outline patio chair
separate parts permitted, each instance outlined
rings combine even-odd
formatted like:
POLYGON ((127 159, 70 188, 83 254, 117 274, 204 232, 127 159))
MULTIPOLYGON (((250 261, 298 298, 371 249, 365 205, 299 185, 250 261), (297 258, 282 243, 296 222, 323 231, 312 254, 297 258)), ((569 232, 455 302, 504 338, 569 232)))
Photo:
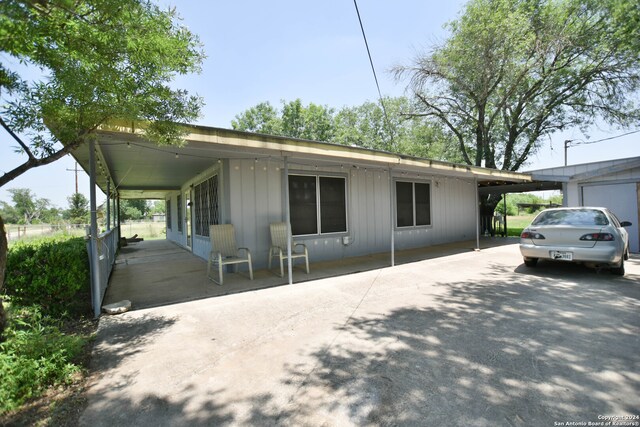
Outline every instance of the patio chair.
MULTIPOLYGON (((280 277, 284 277, 284 260, 287 260, 287 223, 270 223, 271 247, 269 253, 268 269, 271 270, 271 263, 273 258, 278 257, 280 262, 280 277)), ((306 267, 306 273, 309 274, 309 270, 308 251, 306 245, 299 243, 295 243, 291 240, 291 256, 292 266, 295 259, 304 258, 306 267), (297 251, 299 247, 301 250, 297 251)))
POLYGON ((208 278, 219 285, 223 285, 223 266, 228 265, 233 265, 237 273, 237 265, 243 263, 247 263, 248 265, 250 279, 253 280, 253 276, 251 254, 249 248, 238 248, 236 244, 234 226, 231 224, 223 224, 219 225, 210 225, 210 239, 212 249, 209 256, 207 271, 208 278), (218 269, 218 282, 211 275, 211 264, 218 269), (244 256, 240 255, 241 250, 245 252, 244 256))

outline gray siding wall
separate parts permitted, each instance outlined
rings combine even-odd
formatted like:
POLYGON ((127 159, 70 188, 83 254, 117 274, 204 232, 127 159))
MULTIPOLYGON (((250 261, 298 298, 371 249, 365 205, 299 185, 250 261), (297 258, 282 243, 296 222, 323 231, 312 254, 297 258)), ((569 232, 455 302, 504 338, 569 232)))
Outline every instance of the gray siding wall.
MULTIPOLYGON (((182 193, 215 173, 219 176, 221 223, 232 223, 235 227, 238 247, 247 247, 251 250, 255 268, 266 268, 270 243, 269 223, 285 221, 284 174, 282 161, 269 159, 224 160, 183 185, 182 193)), ((395 201, 391 201, 389 172, 385 170, 341 167, 321 167, 293 164, 289 165, 289 174, 304 173, 346 177, 347 184, 347 204, 348 232, 325 235, 297 237, 294 241, 305 243, 309 250, 311 262, 358 256, 390 251, 391 207, 395 212, 395 201), (343 236, 349 236, 349 244, 343 244, 343 236)), ((431 196, 431 226, 400 228, 394 227, 396 250, 420 247, 449 242, 473 239, 476 231, 475 194, 474 181, 436 176, 394 173, 391 180, 426 182, 430 184, 431 196)), ((177 233, 177 197, 180 192, 171 193, 172 227, 167 233, 167 238, 182 246, 186 244, 185 233, 177 233)), ((210 243, 207 237, 193 236, 193 253, 207 260, 210 250, 210 243)))
MULTIPOLYGON (((299 237, 294 240, 307 244, 310 254, 310 261, 321 261, 390 251, 391 209, 389 176, 386 170, 370 170, 362 168, 319 167, 290 164, 289 169, 290 174, 300 173, 323 174, 347 177, 347 199, 348 233, 299 237), (349 236, 350 242, 347 246, 343 244, 343 236, 349 236)), ((269 223, 285 220, 283 167, 281 162, 266 160, 231 160, 229 164, 230 215, 227 221, 235 224, 238 244, 251 249, 257 268, 266 266, 270 244, 269 223)), ((394 175, 394 179, 430 182, 431 188, 432 226, 395 229, 395 247, 399 250, 468 239, 475 237, 475 189, 473 181, 439 177, 435 178, 415 175, 394 175)))

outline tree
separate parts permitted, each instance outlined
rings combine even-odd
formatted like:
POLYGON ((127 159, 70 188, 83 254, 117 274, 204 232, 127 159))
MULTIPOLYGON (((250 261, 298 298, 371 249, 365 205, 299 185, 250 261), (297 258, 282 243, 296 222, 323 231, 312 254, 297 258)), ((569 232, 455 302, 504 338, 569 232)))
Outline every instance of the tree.
MULTIPOLYGON (((640 115, 636 97, 640 81, 637 25, 632 30, 624 18, 625 14, 638 23, 638 8, 626 0, 471 0, 459 19, 449 24, 451 37, 431 52, 417 57, 411 65, 398 67, 394 70, 397 78, 410 77, 409 86, 417 101, 414 115, 432 117, 440 121, 456 141, 457 150, 467 164, 513 171, 519 170, 545 139, 557 131, 576 126, 585 129, 597 120, 604 120, 612 125, 625 126, 638 122, 640 115)), ((499 197, 483 198, 483 214, 491 214, 499 197)))
MULTIPOLYGON (((100 126, 113 121, 140 122, 146 137, 159 144, 180 144, 186 131, 180 125, 197 119, 201 105, 200 98, 189 95, 186 91, 173 89, 169 84, 175 75, 197 72, 203 57, 198 38, 179 23, 174 9, 164 11, 151 2, 143 0, 78 0, 73 2, 58 0, 44 2, 5 0, 0 3, 0 50, 4 56, 11 57, 28 68, 11 69, 9 61, 0 63, 0 95, 6 104, 0 114, 0 123, 18 143, 20 152, 25 154, 27 161, 0 177, 0 187, 32 168, 53 162, 94 137, 100 126), (38 68, 42 73, 43 78, 28 80, 38 68), (30 142, 24 142, 19 135, 28 135, 30 142)), ((0 284, 3 283, 6 258, 6 235, 0 232, 0 284)), ((2 218, 0 218, 0 229, 4 230, 2 218)))
POLYGON ((63 214, 64 218, 72 224, 89 224, 89 201, 83 194, 79 193, 75 193, 67 198, 69 207, 63 214))
POLYGON ((4 219, 7 223, 12 224, 17 224, 21 218, 17 212, 14 207, 4 201, 0 201, 0 217, 4 219))
POLYGON ((238 130, 329 142, 395 152, 434 159, 455 161, 461 158, 447 141, 449 137, 438 122, 421 117, 409 117, 404 114, 411 110, 410 100, 404 97, 392 98, 388 97, 383 100, 387 110, 388 122, 379 103, 367 102, 355 107, 344 107, 338 111, 327 106, 321 106, 311 103, 305 107, 299 99, 289 102, 282 101, 283 106, 281 110, 277 110, 268 102, 263 102, 237 115, 231 126, 238 130))
POLYGON ((18 218, 18 223, 27 224, 31 224, 38 221, 46 214, 50 207, 50 203, 48 199, 41 198, 37 198, 30 189, 23 188, 7 189, 11 195, 14 206, 13 207, 18 218))
POLYGON ((42 211, 39 221, 46 224, 57 224, 61 223, 63 211, 59 207, 52 206, 42 211))
POLYGON ((332 139, 334 130, 333 117, 334 112, 332 108, 311 103, 306 107, 302 106, 301 99, 297 99, 288 103, 284 103, 282 111, 282 130, 283 134, 294 138, 323 141, 329 141, 332 139))
POLYGON ((149 211, 149 207, 146 200, 142 199, 132 199, 130 200, 121 200, 120 205, 120 218, 122 221, 133 220, 137 220, 141 219, 146 216, 149 211))
POLYGON ((166 201, 162 200, 156 200, 152 202, 151 203, 149 207, 149 213, 153 215, 158 214, 165 214, 166 212, 166 201))
POLYGON ((300 99, 288 102, 282 101, 283 108, 279 111, 268 102, 262 102, 242 113, 238 114, 231 124, 234 130, 238 130, 312 140, 327 141, 332 139, 334 127, 333 120, 334 110, 328 107, 310 103, 307 107, 303 106, 300 99))
POLYGON ((336 127, 334 134, 334 142, 346 145, 354 145, 362 147, 442 160, 457 161, 459 157, 455 151, 450 149, 451 145, 448 141, 448 136, 443 130, 439 123, 422 117, 410 116, 405 114, 413 109, 411 101, 405 97, 392 98, 387 96, 383 101, 387 112, 387 119, 380 103, 366 102, 359 106, 342 108, 337 114, 335 119, 336 127))
POLYGON ((231 125, 233 129, 242 131, 260 133, 270 135, 283 135, 282 130, 282 123, 277 109, 268 102, 262 102, 235 116, 235 120, 232 120, 231 125))

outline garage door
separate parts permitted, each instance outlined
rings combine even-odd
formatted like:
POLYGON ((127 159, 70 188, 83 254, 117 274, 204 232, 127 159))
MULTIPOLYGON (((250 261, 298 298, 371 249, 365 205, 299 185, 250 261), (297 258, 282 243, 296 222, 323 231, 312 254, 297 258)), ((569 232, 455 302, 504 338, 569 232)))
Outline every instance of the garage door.
POLYGON ((632 252, 640 252, 638 220, 638 188, 636 183, 629 183, 625 184, 614 184, 587 186, 582 186, 583 202, 583 206, 597 206, 609 208, 622 221, 630 221, 634 225, 626 228, 629 233, 630 243, 630 248, 632 252))

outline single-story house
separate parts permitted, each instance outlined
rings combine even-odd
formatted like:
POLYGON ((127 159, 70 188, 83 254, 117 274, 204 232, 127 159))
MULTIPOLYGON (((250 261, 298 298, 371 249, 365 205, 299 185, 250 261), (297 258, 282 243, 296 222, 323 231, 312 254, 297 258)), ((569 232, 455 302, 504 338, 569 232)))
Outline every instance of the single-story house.
MULTIPOLYGON (((96 140, 75 150, 73 155, 111 200, 128 199, 157 199, 166 201, 166 237, 206 260, 210 251, 209 224, 234 223, 238 245, 250 248, 255 268, 266 267, 270 243, 269 223, 289 221, 294 239, 308 245, 310 262, 386 252, 390 252, 393 266, 393 250, 413 248, 479 238, 478 188, 533 182, 530 175, 418 158, 351 146, 265 135, 201 126, 190 126, 185 145, 181 147, 156 145, 144 139, 134 126, 113 126, 99 131, 96 140)), ((98 306, 106 288, 106 281, 94 267, 95 281, 104 282, 94 292, 94 310, 98 306)), ((111 214, 107 219, 108 228, 117 223, 111 214)), ((97 253, 94 263, 98 264, 104 257, 97 253)))
POLYGON ((640 218, 640 157, 630 158, 542 169, 529 172, 535 180, 551 180, 562 183, 563 199, 563 206, 591 206, 608 207, 621 221, 629 221, 633 224, 628 228, 630 243, 630 250, 635 253, 640 252, 640 229, 638 225, 640 218))

